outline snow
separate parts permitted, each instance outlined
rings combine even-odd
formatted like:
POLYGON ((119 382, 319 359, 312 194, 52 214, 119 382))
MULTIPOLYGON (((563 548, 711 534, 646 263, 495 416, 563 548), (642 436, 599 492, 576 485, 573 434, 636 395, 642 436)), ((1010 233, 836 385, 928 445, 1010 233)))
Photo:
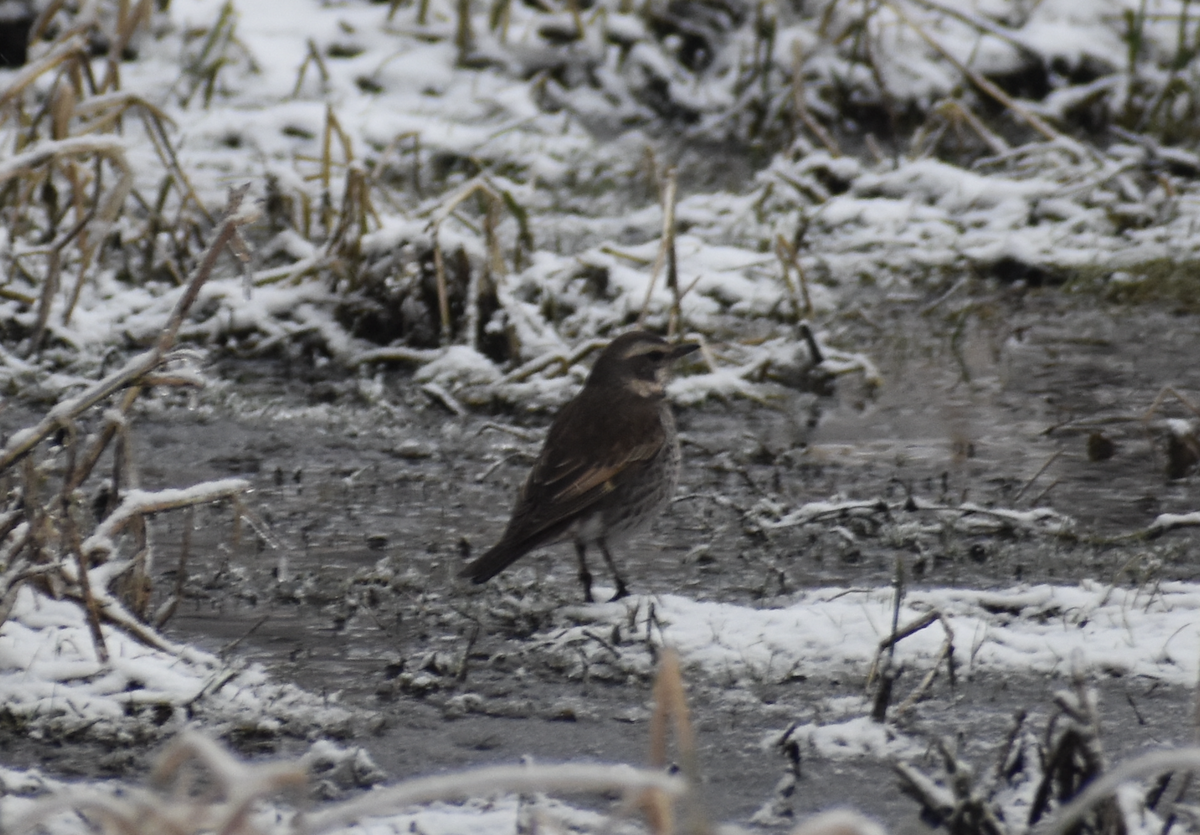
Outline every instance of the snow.
POLYGON ((478 352, 466 346, 452 346, 440 357, 425 365, 419 370, 416 379, 422 382, 436 381, 444 385, 448 383, 454 388, 495 382, 499 375, 494 365, 478 352))
POLYGON ((143 735, 146 722, 164 732, 185 727, 196 716, 217 727, 234 722, 273 730, 285 725, 296 730, 337 726, 350 720, 350 712, 295 687, 269 681, 259 666, 239 667, 199 650, 162 641, 163 647, 149 647, 119 628, 104 623, 100 626, 109 657, 107 665, 98 660, 83 608, 71 600, 55 600, 25 584, 18 589, 12 612, 0 628, 0 698, 11 721, 19 722, 33 738, 83 731, 96 738, 117 740, 143 735))
MULTIPOLYGON (((1200 670, 1200 585, 1164 582, 1150 589, 1113 587, 1089 582, 1074 586, 1032 586, 993 591, 966 589, 913 589, 905 598, 898 619, 901 627, 929 612, 938 612, 952 629, 960 674, 1001 673, 1068 676, 1078 672, 1089 675, 1138 677, 1180 685, 1193 685, 1200 670)), ((865 676, 892 624, 894 597, 892 589, 824 588, 801 592, 788 606, 756 609, 728 603, 696 600, 676 595, 645 596, 617 604, 604 604, 575 611, 590 624, 564 628, 544 637, 554 645, 574 645, 596 622, 618 627, 640 617, 639 634, 646 632, 645 613, 653 603, 655 638, 677 649, 692 675, 745 686, 760 681, 778 683, 796 677, 819 678, 853 674, 865 676)), ((912 669, 927 669, 939 654, 947 634, 937 621, 899 642, 894 659, 912 669)))
POLYGON ((820 725, 811 723, 796 727, 792 732, 792 738, 804 743, 818 756, 824 759, 835 760, 863 757, 882 759, 920 754, 922 746, 885 724, 875 722, 865 715, 847 721, 820 725))

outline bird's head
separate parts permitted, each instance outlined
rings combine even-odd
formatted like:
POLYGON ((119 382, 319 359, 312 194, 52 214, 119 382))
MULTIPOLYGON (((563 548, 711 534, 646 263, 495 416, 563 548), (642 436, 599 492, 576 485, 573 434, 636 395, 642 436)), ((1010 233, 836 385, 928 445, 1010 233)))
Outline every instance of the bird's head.
POLYGON ((639 397, 652 398, 663 396, 670 366, 678 359, 698 349, 700 345, 693 343, 670 343, 658 335, 643 331, 633 331, 617 337, 604 349, 594 365, 587 382, 588 386, 611 386, 639 397))

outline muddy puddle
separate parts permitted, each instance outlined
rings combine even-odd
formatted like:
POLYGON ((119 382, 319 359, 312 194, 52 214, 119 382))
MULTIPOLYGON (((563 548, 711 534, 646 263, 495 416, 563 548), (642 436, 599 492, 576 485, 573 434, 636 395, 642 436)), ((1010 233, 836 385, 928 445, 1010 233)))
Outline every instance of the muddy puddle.
MULTIPOLYGON (((1159 514, 1200 508, 1195 476, 1168 480, 1161 419, 1189 414, 1172 399, 1150 423, 1139 420, 1165 385, 1200 400, 1196 321, 1153 306, 1113 308, 1060 293, 1003 289, 946 299, 880 299, 828 325, 829 343, 871 355, 883 377, 878 390, 854 376, 839 380, 831 397, 794 392, 773 403, 715 402, 678 412, 686 443, 680 497, 652 529, 616 555, 633 590, 768 606, 786 603, 794 591, 821 585, 886 586, 901 555, 915 584, 993 587, 1042 581, 1198 579, 1197 533, 1178 530, 1152 542, 1113 538, 1143 528, 1159 514), (1047 506, 1077 520, 1072 538, 1012 532, 898 541, 884 534, 888 520, 764 529, 754 508, 790 507, 835 497, 901 502, 906 498, 1022 509, 1047 506), (1111 456, 1089 455, 1089 438, 1098 431, 1111 445, 1111 456)), ((559 622, 579 594, 568 547, 532 554, 484 589, 467 588, 453 576, 465 558, 497 537, 548 417, 518 414, 452 416, 410 384, 403 370, 379 371, 383 385, 286 363, 221 359, 196 409, 174 394, 151 401, 134 429, 142 487, 154 488, 238 475, 254 482, 250 503, 270 535, 232 534, 229 509, 199 509, 184 580, 188 598, 167 627, 171 637, 268 666, 275 675, 365 711, 353 735, 392 779, 520 758, 642 761, 646 754, 650 682, 643 677, 593 678, 541 654, 531 637, 559 622), (479 694, 485 709, 463 711, 456 695, 479 694)), ((820 721, 818 704, 832 696, 862 696, 862 675, 727 688, 701 678, 688 680, 714 816, 742 824, 767 801, 788 764, 768 739, 795 721, 820 721)), ((1045 714, 1061 679, 981 678, 939 685, 904 725, 910 731, 958 739, 984 768, 1014 709, 1045 714)), ((878 815, 900 830, 919 830, 915 804, 902 797, 887 766, 876 761, 803 761, 794 807, 798 815, 845 802, 878 815)), ((1146 680, 1099 681, 1111 755, 1187 739, 1190 693, 1146 680)), ((154 536, 159 587, 177 582, 183 514, 158 519, 154 536)), ((61 771, 73 770, 70 746, 21 754, 61 771)), ((301 741, 244 740, 243 751, 299 751, 301 741)), ((115 764, 136 774, 146 762, 136 751, 115 764)), ((26 411, 15 406, 0 414, 6 433, 26 411)))

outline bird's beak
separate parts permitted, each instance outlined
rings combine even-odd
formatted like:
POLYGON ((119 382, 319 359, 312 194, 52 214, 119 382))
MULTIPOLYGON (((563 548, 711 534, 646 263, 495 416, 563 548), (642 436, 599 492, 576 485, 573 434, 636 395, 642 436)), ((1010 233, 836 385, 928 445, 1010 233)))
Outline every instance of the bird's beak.
POLYGON ((700 348, 699 343, 681 343, 672 347, 670 351, 670 359, 673 361, 692 353, 700 348))

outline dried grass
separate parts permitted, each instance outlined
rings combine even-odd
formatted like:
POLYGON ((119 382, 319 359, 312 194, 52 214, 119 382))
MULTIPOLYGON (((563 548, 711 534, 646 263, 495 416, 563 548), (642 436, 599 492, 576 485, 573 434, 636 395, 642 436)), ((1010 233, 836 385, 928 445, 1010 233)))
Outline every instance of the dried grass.
POLYGON ((1073 832, 1112 835, 1125 832, 1131 821, 1112 795, 1114 788, 1130 779, 1196 763, 1198 751, 1186 749, 1143 756, 1109 771, 1101 743, 1097 693, 1085 685, 1083 677, 1077 674, 1071 688, 1054 693, 1055 712, 1049 719, 1043 741, 1039 741, 1025 731, 1025 711, 1017 712, 992 768, 981 772, 961 757, 955 744, 945 739, 935 741, 946 779, 934 780, 909 763, 894 763, 903 791, 919 802, 927 816, 953 835, 1004 835, 1030 831, 1045 835, 1073 832), (1024 820, 1019 820, 1017 810, 1004 808, 1005 797, 1011 786, 1028 779, 1036 786, 1024 820))
POLYGON ((150 618, 150 541, 147 531, 147 516, 169 510, 221 501, 237 502, 249 483, 239 479, 210 482, 187 490, 139 491, 128 456, 131 408, 148 385, 195 385, 203 381, 192 374, 159 374, 164 365, 186 357, 174 351, 176 336, 221 253, 239 240, 239 227, 255 219, 254 211, 242 207, 245 188, 232 191, 223 221, 152 348, 130 359, 124 366, 76 395, 58 402, 36 425, 14 433, 0 452, 0 477, 9 483, 0 517, 8 521, 0 548, 0 622, 8 618, 20 587, 32 583, 79 602, 86 611, 98 659, 105 664, 108 658, 100 623, 106 622, 157 648, 169 648, 147 624, 150 618), (84 485, 102 481, 108 493, 99 519, 90 522, 84 485), (97 567, 123 563, 100 587, 91 581, 91 574, 97 567), (105 452, 112 452, 112 476, 106 479, 93 476, 105 452), (94 418, 102 410, 99 430, 85 443, 80 424, 94 418), (58 489, 48 489, 51 472, 62 469, 58 489), (120 395, 115 407, 104 408, 105 401, 120 395))
POLYGON ((154 13, 151 0, 121 0, 71 12, 63 3, 49 3, 33 30, 34 50, 41 46, 36 40, 54 23, 59 35, 0 94, 0 125, 14 135, 16 152, 0 164, 0 214, 12 237, 12 274, 3 296, 36 306, 36 316, 23 344, 26 356, 40 352, 55 331, 50 312, 61 301, 61 324, 69 327, 83 287, 101 267, 102 251, 116 241, 126 257, 140 249, 148 276, 160 265, 180 283, 191 268, 191 246, 214 221, 179 164, 170 135, 174 125, 161 109, 137 95, 121 90, 119 58, 149 24, 154 13), (163 175, 157 200, 148 200, 138 193, 124 137, 126 116, 136 114, 162 165, 163 175), (98 81, 92 74, 88 52, 89 36, 109 44, 105 73, 98 81), (175 244, 172 253, 157 252, 159 232, 168 231, 175 244), (137 224, 133 203, 145 209, 146 223, 137 224), (172 218, 166 217, 170 192, 176 195, 172 218), (35 82, 49 91, 39 98, 34 95, 35 82), (66 282, 64 273, 75 273, 73 282, 66 282), (109 234, 118 227, 122 234, 115 238, 109 234))

